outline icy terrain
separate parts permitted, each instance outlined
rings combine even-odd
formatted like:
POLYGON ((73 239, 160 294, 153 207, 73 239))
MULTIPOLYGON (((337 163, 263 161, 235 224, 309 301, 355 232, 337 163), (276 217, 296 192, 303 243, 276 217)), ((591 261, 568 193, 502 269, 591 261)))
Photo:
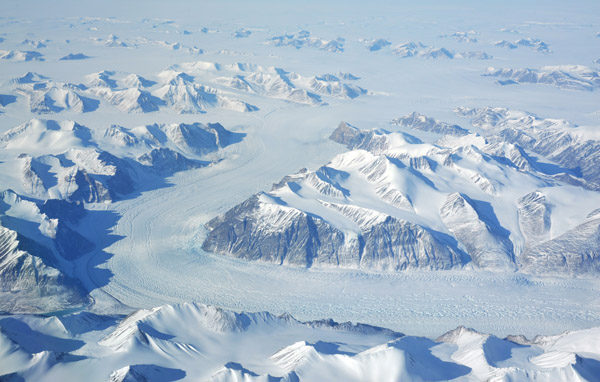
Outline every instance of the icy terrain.
POLYGON ((461 326, 434 339, 406 335, 386 329, 362 324, 340 323, 330 320, 299 321, 289 314, 276 316, 266 312, 251 313, 230 311, 208 305, 187 303, 137 311, 126 317, 78 313, 56 317, 0 316, 3 331, 0 335, 0 372, 6 380, 31 380, 42 381, 75 380, 123 382, 128 381, 308 381, 338 380, 353 381, 507 381, 596 381, 600 368, 599 329, 566 332, 555 336, 540 336, 530 339, 520 336, 501 338, 461 326))
POLYGON ((599 6, 594 2, 529 4, 502 2, 424 5, 305 2, 302 6, 264 2, 219 4, 108 2, 94 5, 62 0, 51 9, 40 2, 5 3, 0 21, 0 312, 0 374, 16 380, 78 380, 91 366, 101 380, 321 380, 330 375, 359 380, 524 380, 598 380, 597 328, 600 324, 600 171, 600 106, 598 54, 599 6), (335 329, 304 324, 326 317, 384 327, 410 336, 397 338, 391 331, 362 331, 347 325, 335 329), (221 336, 206 311, 258 325, 221 336), (530 341, 506 335, 559 335, 567 330, 574 333, 530 341), (240 315, 213 306, 239 311, 268 311, 272 313, 240 315))
MULTIPOLYGON (((428 144, 409 134, 382 130, 361 130, 342 122, 329 138, 353 150, 337 156, 329 163, 315 171, 304 170, 286 177, 267 193, 259 193, 207 224, 210 233, 203 245, 204 250, 234 255, 238 257, 284 264, 394 270, 411 268, 448 269, 472 264, 478 269, 509 270, 518 267, 531 273, 564 272, 579 275, 600 270, 598 231, 600 221, 589 207, 599 203, 595 180, 595 153, 579 153, 579 145, 560 126, 572 126, 566 121, 548 121, 529 115, 496 121, 493 127, 504 126, 498 135, 469 136, 469 130, 414 114, 393 120, 393 124, 421 131, 449 134, 452 138, 443 138, 438 144, 428 144), (569 174, 568 167, 557 174, 543 169, 521 147, 510 142, 516 134, 527 148, 529 142, 545 142, 544 147, 558 159, 566 156, 565 146, 579 162, 565 164, 584 173, 578 176, 569 174), (569 201, 571 194, 579 193, 581 199, 569 201), (556 135, 560 142, 549 143, 556 135)), ((474 113, 475 121, 493 112, 489 109, 475 110, 458 109, 463 114, 474 113)), ((587 147, 599 145, 592 140, 582 144, 587 147)), ((534 144, 533 151, 543 151, 534 144)))

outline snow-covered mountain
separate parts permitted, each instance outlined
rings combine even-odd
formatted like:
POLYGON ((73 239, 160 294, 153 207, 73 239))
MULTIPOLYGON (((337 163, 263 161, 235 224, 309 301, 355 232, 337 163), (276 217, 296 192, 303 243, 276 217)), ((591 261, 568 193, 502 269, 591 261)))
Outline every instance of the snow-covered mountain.
POLYGON ((502 47, 510 49, 515 49, 519 47, 515 44, 507 40, 500 40, 495 42, 494 41, 494 45, 500 47, 502 47))
POLYGON ((519 46, 530 47, 534 51, 545 53, 551 53, 550 46, 545 42, 539 39, 535 38, 528 37, 526 38, 522 38, 513 42, 519 46))
POLYGON ((596 70, 580 65, 562 65, 560 66, 545 66, 538 69, 523 68, 517 69, 505 68, 497 69, 492 67, 488 68, 485 76, 496 77, 503 78, 497 83, 504 85, 523 83, 546 84, 565 89, 592 91, 596 89, 600 86, 600 74, 596 70))
POLYGON ((58 113, 67 110, 71 110, 82 113, 94 111, 98 108, 99 101, 87 97, 83 95, 83 89, 79 86, 67 83, 56 83, 49 81, 44 82, 39 82, 21 85, 15 89, 16 92, 23 95, 28 98, 31 112, 39 114, 52 113, 58 113))
MULTIPOLYGON (((396 126, 447 135, 436 144, 428 144, 407 133, 378 130, 362 131, 343 122, 331 135, 331 139, 351 149, 315 171, 303 170, 282 180, 267 193, 259 193, 208 223, 209 234, 202 248, 206 250, 241 258, 290 265, 399 270, 409 268, 445 269, 465 266, 499 270, 524 269, 530 272, 595 272, 598 266, 597 256, 589 253, 589 247, 598 244, 594 234, 597 223, 585 220, 590 208, 599 201, 595 192, 569 185, 562 177, 547 173, 515 142, 500 140, 505 134, 478 137, 463 128, 415 114, 392 120, 396 126), (570 252, 559 251, 564 263, 550 258, 547 253, 562 246, 571 242, 570 252), (575 192, 588 202, 582 204, 579 200, 566 203, 569 194, 575 192), (564 224, 565 213, 569 213, 571 224, 564 224)), ((510 126, 518 131, 536 133, 536 126, 544 125, 547 145, 550 141, 549 129, 562 123, 529 118, 530 123, 517 125, 514 120, 505 120, 494 126, 510 126)), ((578 178, 570 174, 581 185, 593 181, 591 177, 578 178)), ((582 160, 593 161, 595 153, 578 155, 582 160)), ((469 114, 468 109, 459 109, 464 114, 469 114)))
POLYGON ((432 59, 477 59, 484 60, 491 59, 493 56, 481 51, 471 51, 455 52, 449 49, 443 47, 439 48, 427 45, 420 42, 416 42, 407 42, 395 45, 391 47, 393 53, 402 58, 417 57, 422 57, 432 59))
POLYGON ((14 163, 20 170, 21 187, 27 195, 41 199, 51 198, 90 203, 114 201, 134 191, 151 174, 167 175, 179 171, 202 167, 211 162, 201 157, 237 142, 239 135, 229 131, 219 124, 168 124, 141 126, 131 129, 116 125, 109 126, 103 132, 95 131, 71 121, 62 121, 34 119, 0 135, 0 147, 15 153, 14 163), (33 154, 27 154, 22 151, 28 151, 33 154))
POLYGON ((59 60, 67 61, 72 60, 83 60, 92 58, 82 53, 70 53, 60 58, 59 60))
POLYGON ((106 47, 123 47, 125 48, 129 46, 128 44, 124 42, 117 36, 113 34, 109 34, 105 39, 95 39, 96 42, 106 47))
POLYGON ((290 46, 299 49, 305 46, 314 48, 330 52, 344 52, 344 44, 345 40, 343 38, 339 37, 334 40, 327 40, 312 36, 310 31, 305 30, 301 30, 293 34, 286 34, 273 37, 267 40, 266 44, 281 47, 285 47, 290 46))
MULTIPOLYGON (((425 116, 414 111, 412 114, 400 118, 396 118, 391 121, 391 123, 397 126, 411 128, 435 133, 444 135, 461 136, 469 135, 469 131, 457 125, 451 125, 425 116)), ((337 135, 341 133, 348 133, 352 135, 356 134, 352 129, 342 129, 333 133, 337 135)), ((335 140, 339 143, 350 144, 343 139, 341 143, 334 135, 335 140)))
POLYGON ((403 58, 405 58, 417 56, 429 58, 453 58, 454 54, 448 50, 444 48, 435 48, 424 44, 420 42, 407 42, 392 46, 392 51, 396 54, 403 58))
POLYGON ((376 51, 380 50, 385 47, 391 45, 391 42, 385 39, 380 38, 378 39, 365 39, 361 40, 365 46, 369 51, 376 51))
POLYGON ((205 113, 207 109, 216 108, 241 112, 248 112, 258 110, 255 106, 224 95, 218 90, 195 82, 193 77, 184 73, 171 70, 166 70, 157 74, 158 81, 149 80, 136 74, 117 73, 110 71, 103 71, 87 75, 85 79, 86 93, 102 98, 107 102, 124 112, 145 113, 158 111, 161 107, 169 107, 178 113, 205 113))
POLYGON ((135 171, 128 162, 105 151, 94 149, 71 149, 63 153, 56 155, 51 154, 34 157, 26 155, 19 156, 22 162, 21 169, 21 175, 24 188, 35 197, 61 199, 91 203, 113 201, 135 190, 135 171))
POLYGON ((478 33, 473 30, 469 30, 471 31, 459 31, 448 34, 440 35, 440 37, 445 38, 452 38, 457 41, 460 42, 477 43, 478 41, 477 37, 478 33))
POLYGON ((43 82, 49 79, 49 78, 38 73, 32 72, 27 72, 22 75, 22 76, 12 79, 11 83, 20 84, 36 83, 43 82))
POLYGON ((5 149, 19 150, 24 151, 34 151, 38 147, 45 151, 54 152, 89 145, 92 137, 92 131, 88 128, 72 121, 65 121, 45 120, 36 118, 6 131, 0 137, 0 146, 5 149))
POLYGON ((276 316, 268 312, 240 313, 194 302, 135 311, 126 317, 93 314, 82 312, 54 317, 28 316, 0 316, 0 357, 11 362, 0 363, 0 374, 9 379, 70 380, 78 378, 83 368, 95 371, 85 377, 90 381, 173 381, 193 378, 200 381, 282 381, 295 382, 321 381, 328 378, 352 381, 395 381, 399 380, 454 381, 515 380, 523 381, 554 380, 595 381, 598 370, 598 328, 529 339, 519 336, 502 338, 461 327, 446 333, 434 340, 424 337, 408 336, 385 329, 361 324, 337 323, 332 320, 301 322, 286 314, 276 316))
POLYGON ((47 47, 47 45, 50 41, 45 39, 43 40, 36 40, 26 39, 21 42, 21 45, 25 45, 34 48, 38 49, 47 47))
MULTIPOLYGON (((496 142, 508 142, 515 145, 520 150, 525 149, 542 156, 562 166, 562 169, 558 168, 553 171, 556 176, 567 182, 578 184, 591 189, 597 189, 600 182, 600 171, 596 165, 599 159, 600 141, 593 135, 567 120, 542 118, 530 113, 498 108, 486 107, 482 108, 459 108, 455 110, 458 115, 470 119, 473 126, 483 130, 483 134, 488 140, 496 142), (576 178, 583 178, 584 182, 576 178)), ((538 163, 537 168, 543 172, 544 163, 538 163)))
POLYGON ((164 81, 161 87, 151 93, 163 101, 167 105, 171 107, 179 113, 187 113, 202 112, 211 107, 216 107, 243 112, 247 112, 257 110, 255 106, 224 96, 218 94, 218 90, 206 86, 193 83, 187 78, 190 78, 182 73, 168 71, 158 74, 164 81))
POLYGON ((72 260, 93 249, 93 244, 69 227, 69 221, 77 220, 84 211, 81 206, 65 204, 59 209, 55 208, 57 204, 49 202, 39 206, 33 202, 23 199, 12 191, 0 192, 0 295, 0 311, 11 312, 45 312, 81 306, 88 303, 87 293, 79 281, 69 275, 68 260, 72 260))
POLYGON ((44 61, 43 54, 39 52, 35 51, 11 50, 0 50, 0 60, 15 61, 44 61))
POLYGON ((249 37, 252 33, 251 31, 245 28, 240 28, 238 29, 232 33, 232 37, 237 38, 244 38, 249 37))
POLYGON ((326 105, 320 95, 342 99, 352 99, 368 93, 366 89, 362 88, 351 82, 359 79, 354 76, 337 76, 329 74, 318 76, 305 76, 276 67, 264 67, 248 63, 236 63, 228 65, 202 61, 180 64, 179 67, 189 73, 201 76, 208 72, 219 74, 214 80, 216 84, 240 91, 259 95, 270 98, 283 99, 297 103, 312 105, 326 105))
POLYGON ((128 89, 114 91, 106 87, 96 89, 92 89, 89 91, 105 99, 110 104, 122 111, 130 113, 133 112, 140 112, 145 113, 159 110, 159 106, 164 105, 164 102, 145 91, 140 89, 136 86, 128 89))
POLYGON ((547 43, 539 39, 528 37, 519 39, 513 42, 506 40, 501 40, 494 42, 494 46, 502 47, 510 49, 515 49, 521 46, 530 48, 534 51, 544 53, 551 53, 552 51, 547 43))

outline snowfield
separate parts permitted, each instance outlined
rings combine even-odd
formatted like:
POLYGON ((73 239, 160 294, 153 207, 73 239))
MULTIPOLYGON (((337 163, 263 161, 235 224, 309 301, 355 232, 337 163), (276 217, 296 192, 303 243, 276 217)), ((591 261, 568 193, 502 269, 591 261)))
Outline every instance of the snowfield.
POLYGON ((600 279, 600 105, 597 44, 599 4, 595 2, 528 4, 498 1, 419 5, 378 2, 371 4, 307 1, 302 4, 240 1, 221 3, 107 1, 92 4, 63 0, 50 7, 40 1, 4 3, 0 28, 0 380, 199 381, 445 380, 466 381, 597 381, 600 374, 600 279))

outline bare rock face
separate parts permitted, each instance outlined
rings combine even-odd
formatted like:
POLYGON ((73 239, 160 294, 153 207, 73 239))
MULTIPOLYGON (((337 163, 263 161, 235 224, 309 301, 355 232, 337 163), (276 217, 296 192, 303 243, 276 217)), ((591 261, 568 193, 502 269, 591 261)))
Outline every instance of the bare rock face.
POLYGON ((363 235, 365 245, 364 254, 361 260, 361 267, 368 269, 382 269, 401 270, 411 268, 440 269, 448 269, 463 266, 467 261, 466 256, 453 246, 451 240, 446 240, 438 233, 412 223, 389 217, 382 223, 375 226, 367 233, 363 235))
POLYGON ((156 148, 149 152, 138 157, 138 161, 144 165, 150 167, 152 171, 162 174, 170 174, 176 172, 202 167, 207 164, 202 162, 186 158, 184 155, 167 148, 156 148))
POLYGON ((494 217, 490 214, 486 215, 486 211, 478 211, 475 202, 465 196, 458 193, 454 193, 449 195, 440 212, 442 219, 450 231, 465 247, 472 258, 475 265, 481 268, 500 269, 510 269, 515 267, 512 243, 508 239, 508 233, 492 221, 494 217))
POLYGON ((523 268, 528 271, 534 273, 567 273, 574 274, 596 273, 600 271, 600 219, 594 219, 578 226, 556 238, 530 247, 522 254, 523 268))
POLYGON ((245 259, 308 267, 315 266, 326 266, 388 270, 400 270, 410 268, 445 269, 461 266, 465 261, 461 252, 448 244, 440 234, 420 226, 388 216, 368 229, 355 236, 343 232, 320 218, 290 207, 269 203, 265 194, 257 194, 235 207, 224 215, 209 222, 207 226, 210 232, 202 248, 206 250, 245 259))
POLYGON ((208 153, 216 151, 220 148, 227 146, 230 142, 232 134, 219 123, 211 123, 207 124, 195 123, 193 124, 173 124, 161 126, 161 129, 174 144, 183 151, 198 155, 202 155, 208 153))
POLYGON ((535 191, 524 196, 518 200, 518 211, 521 230, 528 239, 538 241, 543 241, 547 236, 551 227, 551 206, 547 203, 545 195, 539 191, 535 191))
POLYGON ((334 229, 319 219, 308 215, 296 209, 261 202, 259 193, 226 213, 223 217, 218 217, 209 222, 207 226, 211 231, 203 245, 203 249, 250 260, 259 260, 273 263, 306 266, 310 266, 314 261, 333 262, 332 256, 337 248, 342 248, 344 243, 343 233, 334 229), (322 241, 327 244, 322 249, 319 245, 322 241))
POLYGON ((349 148, 357 146, 365 137, 365 132, 347 123, 342 121, 338 126, 332 133, 329 138, 331 140, 337 143, 345 145, 349 148))
MULTIPOLYGON (((375 154, 380 154, 391 148, 393 145, 389 138, 389 131, 377 129, 371 130, 361 130, 345 122, 341 122, 338 126, 332 133, 328 139, 344 145, 349 149, 354 150, 358 149, 368 151, 375 154)), ((418 138, 409 134, 397 132, 397 136, 406 143, 416 144, 423 143, 418 138)))
POLYGON ((400 118, 396 118, 391 121, 392 124, 403 127, 407 127, 419 130, 441 134, 445 135, 462 136, 469 134, 469 131, 457 125, 453 125, 427 117, 414 111, 412 114, 400 118))

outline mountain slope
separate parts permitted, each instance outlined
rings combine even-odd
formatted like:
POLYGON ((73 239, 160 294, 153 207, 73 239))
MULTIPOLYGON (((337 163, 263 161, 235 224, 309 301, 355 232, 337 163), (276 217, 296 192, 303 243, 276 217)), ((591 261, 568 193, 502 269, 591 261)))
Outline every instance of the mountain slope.
MULTIPOLYGON (((540 244, 564 234, 573 227, 565 223, 565 212, 570 222, 583 224, 588 210, 566 196, 575 191, 590 203, 600 202, 596 193, 571 186, 556 177, 537 170, 538 164, 517 146, 474 136, 465 129, 413 114, 395 122, 401 127, 440 134, 450 134, 439 140, 439 145, 428 144, 406 133, 381 130, 363 131, 342 122, 329 138, 347 146, 351 151, 337 156, 328 164, 315 171, 304 170, 284 178, 267 193, 259 193, 207 224, 208 235, 203 245, 204 250, 241 258, 287 265, 395 270, 411 268, 446 269, 465 266, 500 271, 522 269, 528 272, 548 270, 572 272, 573 265, 558 267, 555 261, 537 261, 530 267, 525 262, 550 250, 540 244)), ((589 251, 583 241, 592 239, 581 227, 579 240, 569 239, 574 245, 569 256, 580 268, 586 265, 579 258, 589 251)), ((599 260, 589 256, 588 269, 595 270, 599 260)))
POLYGON ((11 362, 0 363, 0 371, 5 379, 50 381, 60 377, 73 380, 84 370, 94 370, 87 378, 90 382, 103 381, 175 381, 193 378, 200 381, 307 382, 327 380, 364 381, 487 381, 492 380, 551 381, 558 380, 592 382, 600 369, 598 344, 599 328, 564 333, 554 336, 539 336, 532 340, 519 336, 510 336, 504 339, 463 327, 452 330, 434 339, 405 335, 381 328, 349 324, 343 325, 327 320, 301 322, 286 314, 276 316, 267 312, 237 312, 205 304, 184 303, 134 311, 128 316, 108 316, 77 313, 55 317, 31 316, 0 316, 0 357, 11 362))
POLYGON ((0 310, 10 312, 44 312, 63 309, 88 303, 87 293, 79 282, 65 273, 61 258, 75 257, 81 253, 92 249, 91 243, 72 230, 54 214, 50 217, 42 212, 33 202, 25 201, 11 191, 0 192, 0 296, 0 310))

